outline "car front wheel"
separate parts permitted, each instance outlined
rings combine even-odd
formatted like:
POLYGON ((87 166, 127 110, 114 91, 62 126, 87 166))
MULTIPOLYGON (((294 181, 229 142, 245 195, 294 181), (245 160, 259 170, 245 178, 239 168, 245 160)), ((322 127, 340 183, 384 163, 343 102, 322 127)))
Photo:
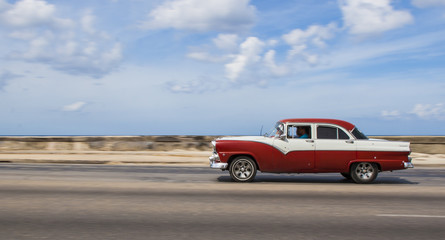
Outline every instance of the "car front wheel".
POLYGON ((356 183, 363 184, 370 183, 375 180, 378 174, 378 169, 376 164, 367 162, 361 162, 359 163, 354 163, 351 168, 350 174, 352 178, 356 183))
POLYGON ((242 156, 235 158, 231 164, 229 169, 230 175, 233 180, 237 182, 252 182, 255 177, 257 170, 257 168, 255 162, 249 157, 245 156, 242 156))

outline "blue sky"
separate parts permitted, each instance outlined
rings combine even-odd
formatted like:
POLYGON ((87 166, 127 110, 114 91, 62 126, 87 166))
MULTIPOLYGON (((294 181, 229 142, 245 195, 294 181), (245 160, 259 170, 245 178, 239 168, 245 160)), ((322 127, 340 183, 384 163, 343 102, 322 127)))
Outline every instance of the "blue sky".
POLYGON ((0 135, 155 135, 159 134, 228 135, 259 134, 262 125, 266 131, 278 119, 306 117, 336 118, 352 122, 368 135, 445 135, 445 0, 328 0, 324 1, 208 0, 130 0, 74 1, 26 0, 14 1, 0 0, 0 135))

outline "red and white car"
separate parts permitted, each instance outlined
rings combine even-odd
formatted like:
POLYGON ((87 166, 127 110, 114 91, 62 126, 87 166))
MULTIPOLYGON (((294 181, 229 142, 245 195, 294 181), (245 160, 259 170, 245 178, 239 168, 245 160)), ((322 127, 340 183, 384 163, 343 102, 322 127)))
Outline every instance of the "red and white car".
POLYGON ((352 124, 346 121, 330 119, 285 119, 276 123, 275 127, 263 136, 229 137, 219 138, 212 142, 215 150, 210 158, 210 168, 228 170, 233 180, 239 182, 248 182, 253 180, 258 170, 262 172, 277 173, 320 173, 337 172, 342 174, 345 178, 352 179, 357 183, 371 183, 377 176, 379 171, 388 171, 413 168, 410 156, 410 143, 373 139, 369 139, 352 124))

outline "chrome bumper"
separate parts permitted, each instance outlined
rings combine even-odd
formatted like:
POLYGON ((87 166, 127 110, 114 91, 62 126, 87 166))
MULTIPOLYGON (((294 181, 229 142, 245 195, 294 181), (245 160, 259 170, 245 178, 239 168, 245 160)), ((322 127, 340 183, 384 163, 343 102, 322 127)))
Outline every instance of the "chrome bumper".
POLYGON ((220 162, 220 160, 218 154, 214 153, 213 155, 209 157, 210 164, 210 168, 217 169, 219 169, 226 170, 228 165, 229 164, 220 162))
POLYGON ((403 162, 404 166, 404 168, 414 168, 414 166, 411 161, 412 161, 412 159, 410 156, 408 159, 408 162, 403 162))
POLYGON ((404 168, 414 168, 414 165, 410 162, 403 162, 404 164, 404 168))

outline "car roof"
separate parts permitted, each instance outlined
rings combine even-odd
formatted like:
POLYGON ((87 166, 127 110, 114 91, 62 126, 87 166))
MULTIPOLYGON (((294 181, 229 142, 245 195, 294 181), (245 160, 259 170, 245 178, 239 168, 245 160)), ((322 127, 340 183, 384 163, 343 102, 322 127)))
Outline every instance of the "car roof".
POLYGON ((287 123, 291 122, 292 123, 322 123, 333 124, 338 125, 344 128, 349 131, 352 131, 355 127, 356 126, 348 122, 341 120, 333 119, 313 118, 294 118, 292 119, 286 119, 280 120, 280 122, 287 123))

